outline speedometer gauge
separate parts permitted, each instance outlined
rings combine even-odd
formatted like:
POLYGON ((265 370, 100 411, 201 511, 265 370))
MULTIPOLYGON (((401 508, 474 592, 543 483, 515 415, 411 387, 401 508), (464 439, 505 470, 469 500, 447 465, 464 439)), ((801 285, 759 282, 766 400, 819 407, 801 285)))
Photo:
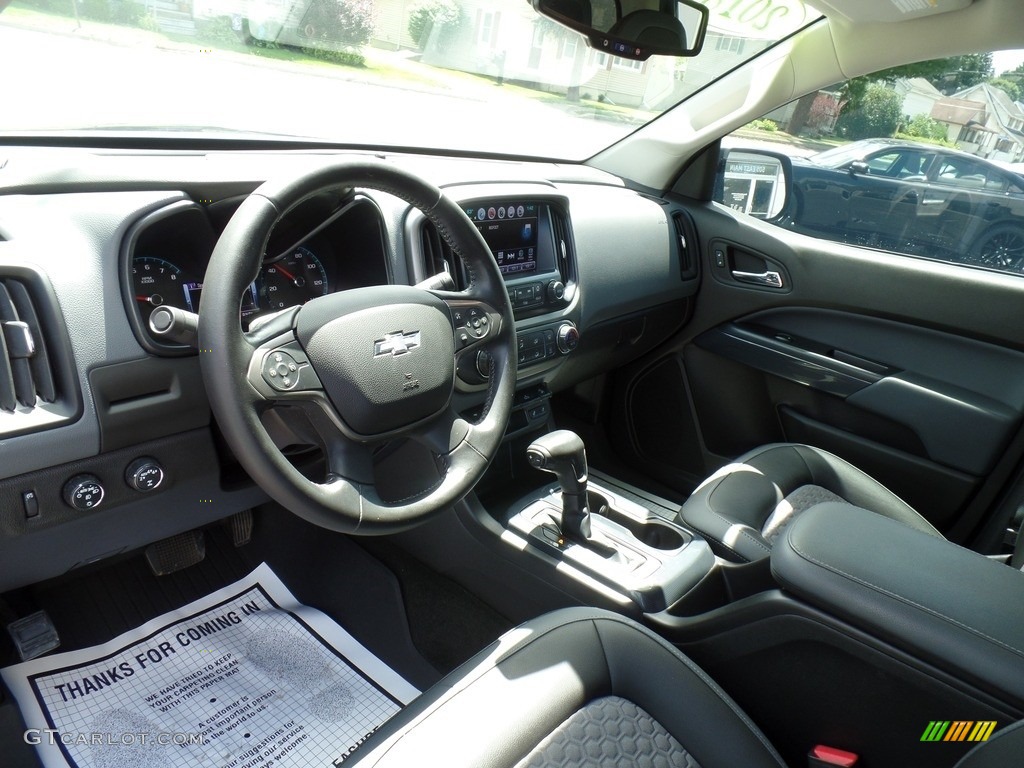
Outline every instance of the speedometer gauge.
POLYGON ((266 306, 271 312, 303 304, 313 298, 325 295, 329 292, 328 280, 323 266, 312 250, 304 246, 295 249, 291 254, 264 268, 262 292, 266 298, 266 306))

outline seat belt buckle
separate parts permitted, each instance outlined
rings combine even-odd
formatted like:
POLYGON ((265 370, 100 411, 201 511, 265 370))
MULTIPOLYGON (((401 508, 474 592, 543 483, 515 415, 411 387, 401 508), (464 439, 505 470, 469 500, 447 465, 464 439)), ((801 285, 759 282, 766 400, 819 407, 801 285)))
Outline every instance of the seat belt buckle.
POLYGON ((855 768, 858 764, 859 758, 858 754, 824 745, 815 745, 808 754, 808 768, 855 768))

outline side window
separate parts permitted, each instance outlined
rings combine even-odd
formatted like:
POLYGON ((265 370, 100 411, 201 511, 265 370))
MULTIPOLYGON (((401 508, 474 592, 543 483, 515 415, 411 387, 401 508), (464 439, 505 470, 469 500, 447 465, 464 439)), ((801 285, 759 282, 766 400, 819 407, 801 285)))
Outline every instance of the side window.
POLYGON ((1024 135, 1016 126, 1024 125, 1024 63, 1010 51, 956 57, 900 67, 817 91, 759 118, 722 140, 724 147, 744 161, 723 163, 717 201, 778 226, 826 240, 918 257, 1024 274, 1024 135), (766 180, 749 171, 768 155, 756 155, 758 149, 790 156, 792 181, 784 197, 766 180))
POLYGON ((899 166, 902 165, 901 159, 903 155, 901 152, 886 152, 886 153, 867 158, 867 163, 870 173, 874 175, 889 176, 896 176, 899 166))

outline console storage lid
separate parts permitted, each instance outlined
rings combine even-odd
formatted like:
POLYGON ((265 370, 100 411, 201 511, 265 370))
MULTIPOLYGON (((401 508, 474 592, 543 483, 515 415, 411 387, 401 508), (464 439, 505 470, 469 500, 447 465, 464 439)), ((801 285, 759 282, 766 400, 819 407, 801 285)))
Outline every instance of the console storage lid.
POLYGON ((783 589, 936 666, 1020 706, 1024 698, 1024 573, 973 552, 867 510, 843 503, 826 503, 811 508, 793 523, 771 553, 771 570, 783 589))

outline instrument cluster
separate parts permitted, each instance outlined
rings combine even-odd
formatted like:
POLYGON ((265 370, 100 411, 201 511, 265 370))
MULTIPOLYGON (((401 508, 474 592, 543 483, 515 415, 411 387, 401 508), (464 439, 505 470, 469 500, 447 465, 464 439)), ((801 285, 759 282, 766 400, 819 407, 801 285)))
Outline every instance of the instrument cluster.
MULTIPOLYGON (((298 247, 272 263, 264 263, 256 280, 251 283, 241 298, 240 315, 244 327, 260 315, 303 304, 312 299, 332 292, 331 280, 324 265, 325 260, 330 264, 333 260, 330 249, 323 243, 310 243, 298 247)), ((149 255, 135 255, 132 260, 131 269, 134 297, 142 312, 144 321, 148 322, 148 316, 157 306, 169 305, 198 314, 200 310, 204 276, 192 266, 184 268, 168 257, 149 255)))
MULTIPOLYGON (((331 292, 389 282, 383 225, 379 210, 371 200, 357 196, 324 195, 312 199, 287 214, 276 226, 269 239, 259 273, 239 299, 240 322, 245 330, 256 317, 300 305, 331 292)), ((123 273, 129 316, 144 347, 157 354, 165 344, 149 335, 148 318, 155 308, 168 305, 200 315, 205 272, 219 233, 241 200, 235 199, 206 206, 181 201, 147 216, 134 227, 126 240, 123 273)))

